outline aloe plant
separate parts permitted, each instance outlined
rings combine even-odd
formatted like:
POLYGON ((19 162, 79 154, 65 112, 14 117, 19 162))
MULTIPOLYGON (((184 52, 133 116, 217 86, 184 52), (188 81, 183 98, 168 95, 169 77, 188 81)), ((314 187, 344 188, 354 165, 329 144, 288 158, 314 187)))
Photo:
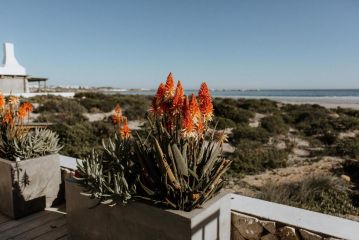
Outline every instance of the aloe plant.
POLYGON ((174 91, 173 76, 170 74, 165 85, 161 84, 151 106, 149 121, 151 127, 147 131, 147 137, 143 140, 138 134, 135 151, 137 162, 140 167, 139 185, 147 197, 154 202, 159 202, 172 208, 189 211, 201 205, 219 191, 223 185, 223 175, 230 165, 231 161, 225 160, 222 156, 223 143, 226 139, 225 133, 208 129, 208 123, 211 119, 213 110, 210 96, 206 85, 202 84, 199 94, 199 107, 196 98, 192 95, 191 100, 183 96, 183 91, 180 81, 174 91))
POLYGON ((8 100, 6 101, 3 95, 0 93, 0 148, 0 157, 10 160, 20 159, 20 160, 42 156, 57 153, 62 147, 59 143, 59 138, 57 134, 48 129, 41 129, 37 128, 33 129, 29 129, 25 124, 25 119, 29 117, 29 115, 33 108, 31 104, 27 102, 20 104, 18 98, 14 96, 9 96, 8 100))
POLYGON ((56 133, 48 129, 39 129, 37 128, 33 130, 28 130, 21 135, 22 136, 14 137, 7 131, 2 131, 0 137, 0 157, 10 160, 16 160, 17 158, 21 160, 43 156, 50 154, 54 154, 59 152, 62 147, 59 142, 59 138, 56 133))

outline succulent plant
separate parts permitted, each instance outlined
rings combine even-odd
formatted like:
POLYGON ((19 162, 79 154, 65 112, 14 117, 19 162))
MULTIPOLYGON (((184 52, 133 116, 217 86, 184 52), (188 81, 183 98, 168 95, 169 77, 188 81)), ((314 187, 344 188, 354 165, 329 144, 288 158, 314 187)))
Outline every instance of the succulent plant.
POLYGON ((199 105, 194 95, 189 99, 183 95, 183 89, 179 81, 175 91, 174 86, 173 74, 169 74, 166 84, 161 84, 153 100, 150 111, 148 135, 145 140, 138 136, 135 151, 137 162, 140 167, 139 185, 147 197, 153 201, 162 203, 172 208, 189 211, 201 205, 219 191, 223 184, 223 175, 230 165, 231 161, 222 158, 222 149, 226 136, 223 131, 209 130, 208 125, 213 115, 213 109, 210 95, 206 84, 202 83, 199 95, 199 105))
POLYGON ((1 156, 9 160, 15 160, 18 158, 21 160, 43 156, 45 155, 58 153, 62 147, 59 143, 59 139, 57 134, 52 131, 48 129, 37 129, 26 131, 21 137, 17 138, 12 138, 8 132, 3 132, 0 141, 0 152, 1 156))
POLYGON ((40 128, 31 129, 27 128, 24 121, 29 115, 33 108, 31 104, 26 102, 19 104, 19 99, 14 96, 10 96, 7 102, 2 94, 0 94, 0 157, 11 160, 32 158, 56 153, 62 148, 59 143, 59 139, 57 134, 48 129, 38 129, 40 128))
POLYGON ((92 155, 88 158, 84 160, 78 160, 77 165, 77 173, 75 178, 80 185, 84 187, 84 191, 82 194, 94 199, 98 199, 100 203, 112 206, 119 204, 126 204, 136 192, 137 172, 133 160, 133 156, 131 131, 128 127, 127 120, 123 117, 119 106, 116 106, 115 113, 113 118, 114 122, 118 127, 119 132, 115 135, 114 140, 108 139, 107 141, 103 140, 103 153, 97 153, 93 151, 92 155))

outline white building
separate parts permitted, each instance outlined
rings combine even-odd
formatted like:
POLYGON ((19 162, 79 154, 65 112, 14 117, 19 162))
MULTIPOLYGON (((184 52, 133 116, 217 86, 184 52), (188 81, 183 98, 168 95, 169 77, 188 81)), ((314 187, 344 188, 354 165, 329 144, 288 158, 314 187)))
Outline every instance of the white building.
POLYGON ((14 53, 14 45, 11 43, 4 43, 4 51, 3 64, 0 64, 0 89, 4 94, 15 93, 15 94, 20 93, 29 93, 29 82, 33 82, 38 83, 38 91, 42 90, 41 89, 41 82, 43 82, 46 91, 46 84, 47 78, 43 78, 31 77, 26 74, 26 69, 18 63, 14 53))
POLYGON ((28 92, 28 80, 25 68, 19 64, 15 56, 14 51, 14 45, 11 43, 4 43, 4 53, 3 64, 0 64, 0 90, 4 93, 24 93, 28 92))

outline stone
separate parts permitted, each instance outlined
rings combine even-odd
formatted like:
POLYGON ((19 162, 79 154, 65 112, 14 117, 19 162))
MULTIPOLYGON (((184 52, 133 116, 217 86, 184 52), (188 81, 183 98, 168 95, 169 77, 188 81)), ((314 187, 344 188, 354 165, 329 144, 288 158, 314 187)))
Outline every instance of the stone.
POLYGON ((341 175, 341 178, 345 181, 350 182, 351 180, 350 176, 346 175, 341 175))
POLYGON ((277 229, 276 228, 276 222, 272 221, 262 220, 260 220, 261 225, 269 232, 273 234, 275 234, 277 229))
POLYGON ((263 226, 260 224, 258 219, 253 217, 244 215, 239 213, 236 213, 232 212, 232 224, 239 232, 245 239, 252 239, 259 240, 263 231, 263 226))
POLYGON ((279 229, 279 236, 281 240, 300 240, 300 237, 296 231, 295 228, 287 226, 286 226, 279 229))
POLYGON ((239 232, 236 228, 232 226, 231 235, 231 240, 245 240, 245 239, 239 232))
POLYGON ((299 229, 300 234, 303 239, 304 240, 322 240, 323 238, 317 234, 311 232, 303 229, 299 229))
POLYGON ((261 240, 278 240, 277 236, 273 235, 275 234, 269 233, 261 237, 261 240))

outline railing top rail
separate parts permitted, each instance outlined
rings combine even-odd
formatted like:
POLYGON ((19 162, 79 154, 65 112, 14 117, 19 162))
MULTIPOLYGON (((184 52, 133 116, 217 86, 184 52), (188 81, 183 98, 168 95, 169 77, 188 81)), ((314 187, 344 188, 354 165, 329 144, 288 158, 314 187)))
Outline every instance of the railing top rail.
POLYGON ((231 210, 261 218, 283 223, 326 235, 344 239, 359 239, 359 222, 353 221, 338 217, 315 212, 293 207, 275 203, 257 199, 234 194, 231 194, 231 210))

